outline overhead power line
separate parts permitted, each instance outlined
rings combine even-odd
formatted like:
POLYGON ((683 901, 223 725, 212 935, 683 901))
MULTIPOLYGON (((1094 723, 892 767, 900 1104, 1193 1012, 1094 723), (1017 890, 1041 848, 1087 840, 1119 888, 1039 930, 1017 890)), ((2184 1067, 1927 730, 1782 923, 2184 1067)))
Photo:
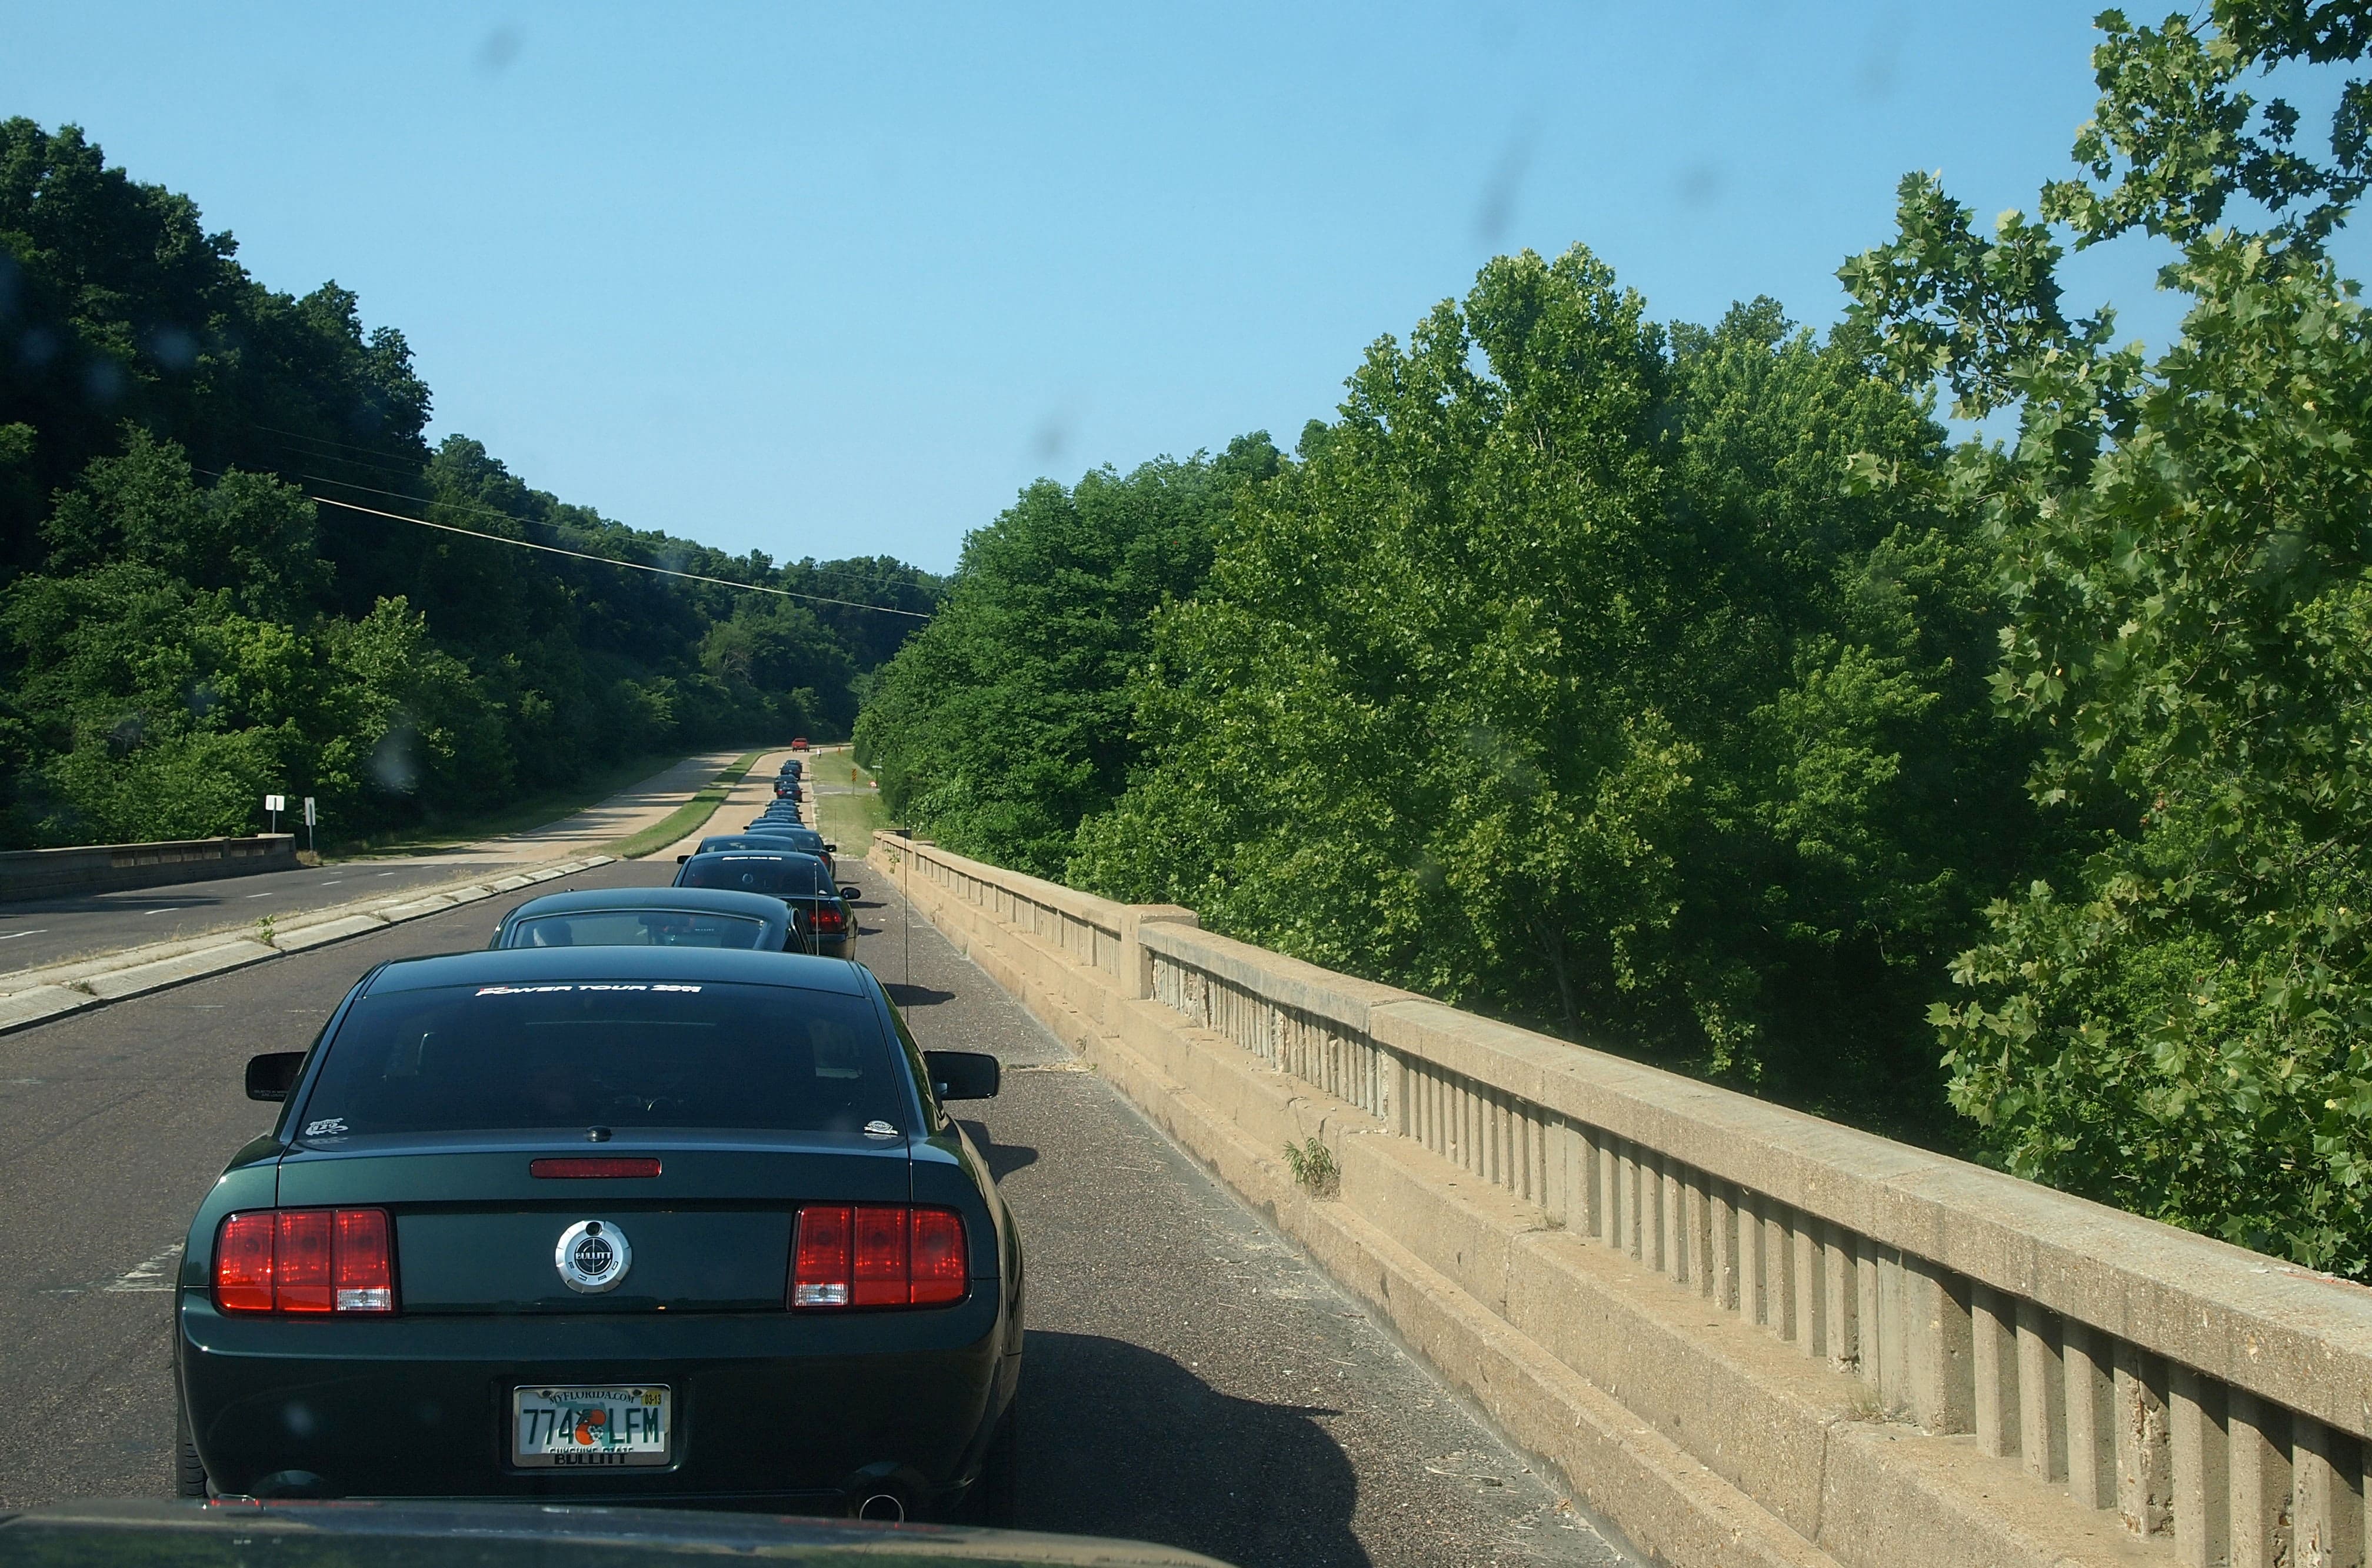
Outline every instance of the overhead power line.
MULTIPOLYGON (((375 469, 392 474, 415 479, 424 471, 418 466, 370 461, 332 452, 311 451, 285 442, 268 443, 313 459, 375 469)), ((280 468, 279 472, 304 481, 327 483, 391 498, 420 502, 422 498, 408 492, 399 492, 344 479, 303 472, 294 468, 280 468)), ((357 447, 326 438, 284 430, 280 427, 250 423, 249 429, 273 435, 289 436, 331 447, 344 447, 350 451, 378 451, 374 448, 357 447)), ((521 520, 515 514, 494 507, 438 498, 434 504, 450 510, 469 511, 510 521, 521 520)), ((815 577, 869 582, 875 580, 855 573, 821 565, 809 565, 803 569, 815 577)), ((615 519, 602 518, 597 511, 590 514, 601 521, 624 528, 629 525, 615 523, 615 519)), ((506 474, 532 493, 534 488, 506 474)), ((576 508, 590 512, 591 508, 576 508)))
POLYGON ((654 574, 733 588, 929 621, 930 614, 717 578, 487 533, 311 494, 308 498, 316 503, 498 543, 654 574))
MULTIPOLYGON (((308 473, 296 470, 281 470, 283 473, 306 482, 329 483, 367 494, 472 513, 512 522, 527 522, 515 514, 492 507, 440 498, 426 499, 403 492, 398 492, 329 476, 308 473)), ((814 576, 865 581, 857 574, 826 567, 811 566, 803 569, 814 576)), ((555 528, 578 526, 575 525, 546 522, 544 526, 555 528)), ((611 524, 631 533, 634 531, 623 524, 611 524)), ((886 609, 890 607, 867 606, 867 608, 886 609)), ((592 557, 596 559, 615 559, 607 557, 592 557)), ((918 612, 903 611, 910 614, 918 612)))

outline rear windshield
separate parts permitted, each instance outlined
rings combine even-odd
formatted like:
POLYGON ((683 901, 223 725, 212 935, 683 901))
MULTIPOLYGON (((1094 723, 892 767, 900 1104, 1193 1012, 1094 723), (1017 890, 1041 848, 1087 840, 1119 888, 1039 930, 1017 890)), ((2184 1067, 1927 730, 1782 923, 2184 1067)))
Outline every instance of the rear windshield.
POLYGON ((687 863, 679 879, 678 886, 749 891, 777 896, 825 896, 833 891, 820 862, 803 855, 769 856, 727 854, 698 857, 687 863))
POLYGON ((857 1132, 874 1119, 901 1125, 898 1056, 886 1041, 867 998, 787 987, 642 981, 465 985, 366 997, 355 1004, 331 1040, 299 1123, 355 1134, 588 1127, 857 1132))
POLYGON ((766 929, 764 922, 742 916, 676 909, 593 910, 550 914, 518 921, 509 929, 506 947, 543 947, 589 946, 659 946, 751 949, 761 947, 766 929))

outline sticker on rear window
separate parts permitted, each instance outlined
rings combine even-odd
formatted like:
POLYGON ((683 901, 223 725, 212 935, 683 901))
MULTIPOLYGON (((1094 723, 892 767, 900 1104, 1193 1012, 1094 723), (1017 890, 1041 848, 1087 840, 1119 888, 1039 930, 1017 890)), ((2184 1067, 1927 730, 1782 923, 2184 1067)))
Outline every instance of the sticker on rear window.
POLYGON ((476 996, 562 993, 576 992, 595 993, 698 993, 703 990, 699 984, 626 982, 587 982, 521 985, 483 985, 475 990, 476 996))
POLYGON ((340 1117, 314 1121, 306 1124, 305 1136, 320 1136, 340 1135, 347 1133, 348 1130, 344 1118, 340 1117))

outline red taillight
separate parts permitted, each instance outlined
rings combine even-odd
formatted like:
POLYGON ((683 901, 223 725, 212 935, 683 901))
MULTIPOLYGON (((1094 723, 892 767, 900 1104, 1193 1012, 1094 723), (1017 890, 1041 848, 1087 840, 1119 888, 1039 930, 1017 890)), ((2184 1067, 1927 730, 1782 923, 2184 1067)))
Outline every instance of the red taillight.
POLYGON ((792 1303, 795 1307, 843 1307, 850 1304, 850 1208, 843 1206, 811 1206, 801 1209, 797 1220, 792 1303))
POLYGON ((333 1212, 326 1210, 281 1211, 279 1219, 274 1266, 274 1308, 284 1312, 329 1312, 332 1305, 331 1266, 333 1212))
POLYGON ((861 1307, 905 1305, 909 1299, 907 1263, 907 1214, 903 1207, 859 1206, 853 1210, 855 1249, 851 1305, 861 1307))
POLYGON ((913 1305, 948 1304, 961 1299, 967 1291, 967 1263, 961 1218, 953 1211, 918 1208, 912 1212, 911 1273, 913 1305))
POLYGON ((607 1179, 656 1178, 661 1174, 661 1163, 657 1158, 636 1157, 546 1157, 530 1160, 530 1176, 539 1179, 607 1179))
POLYGON ((215 1299, 222 1310, 238 1312, 267 1312, 272 1309, 275 1214, 267 1212, 229 1215, 219 1231, 215 1256, 215 1299))
POLYGON ((837 906, 828 903, 820 903, 814 910, 813 923, 820 933, 831 935, 843 935, 848 927, 845 913, 837 906))
POLYGON ((389 1219, 384 1211, 310 1209, 243 1213, 227 1217, 218 1234, 215 1258, 215 1295, 219 1307, 231 1312, 379 1313, 395 1309, 389 1219))
POLYGON ((341 1312, 391 1312, 395 1307, 388 1217, 383 1210, 366 1209, 336 1211, 333 1258, 334 1309, 341 1312))
POLYGON ((952 1210, 882 1205, 808 1205, 798 1212, 790 1305, 795 1308, 941 1305, 961 1300, 968 1289, 968 1268, 962 1218, 952 1210))

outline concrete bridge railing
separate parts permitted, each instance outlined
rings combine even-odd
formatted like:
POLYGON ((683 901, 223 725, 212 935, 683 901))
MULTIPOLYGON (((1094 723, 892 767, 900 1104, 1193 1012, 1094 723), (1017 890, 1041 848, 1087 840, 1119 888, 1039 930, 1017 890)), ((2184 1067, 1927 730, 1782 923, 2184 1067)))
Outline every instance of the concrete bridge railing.
POLYGON ((298 865, 294 834, 273 833, 238 837, 0 852, 0 902, 125 890, 255 873, 292 869, 298 865))
POLYGON ((1183 909, 1121 905, 884 834, 873 852, 920 908, 1187 1145, 1256 1202, 1646 1551, 1675 1562, 2050 1563, 2143 1561, 2243 1568, 2363 1568, 2372 1391, 2372 1292, 2116 1210, 1204 933, 1183 909), (1322 1141, 1338 1172, 1314 1191, 1285 1169, 1284 1143, 1322 1141))

